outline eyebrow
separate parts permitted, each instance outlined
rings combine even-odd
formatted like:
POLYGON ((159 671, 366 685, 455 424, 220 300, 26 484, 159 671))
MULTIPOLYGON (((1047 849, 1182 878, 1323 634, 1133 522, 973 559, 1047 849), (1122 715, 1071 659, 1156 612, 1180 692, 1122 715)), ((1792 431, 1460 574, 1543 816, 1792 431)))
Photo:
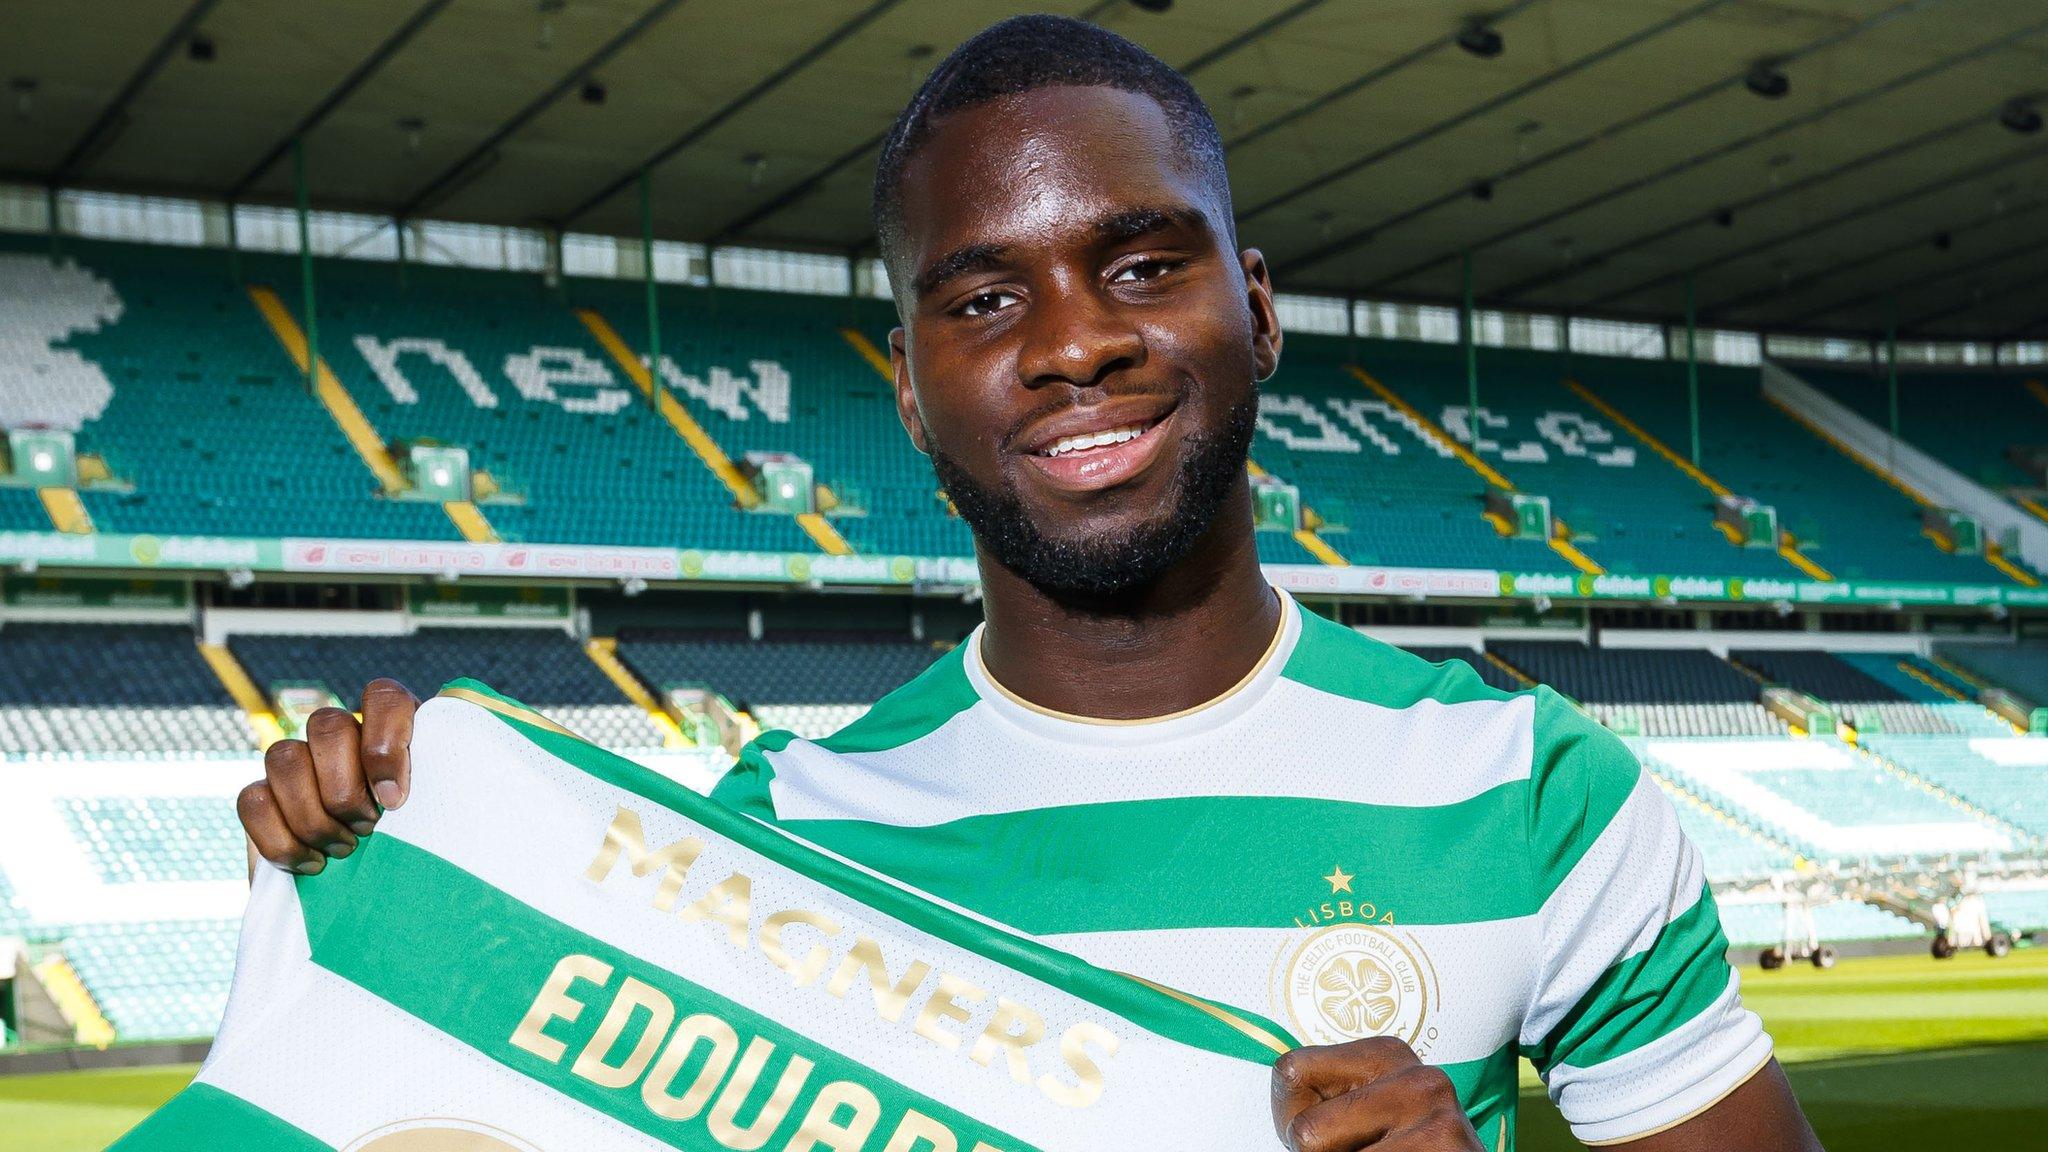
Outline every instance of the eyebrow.
MULTIPOLYGON (((1088 227, 1099 241, 1118 243, 1177 228, 1189 229, 1205 236, 1210 232, 1207 217, 1195 208, 1177 207, 1140 207, 1119 211, 1095 220, 1088 227)), ((1014 250, 1009 244, 977 243, 956 249, 928 265, 915 279, 913 289, 919 297, 930 294, 951 280, 971 272, 992 270, 1002 267, 1014 250)))

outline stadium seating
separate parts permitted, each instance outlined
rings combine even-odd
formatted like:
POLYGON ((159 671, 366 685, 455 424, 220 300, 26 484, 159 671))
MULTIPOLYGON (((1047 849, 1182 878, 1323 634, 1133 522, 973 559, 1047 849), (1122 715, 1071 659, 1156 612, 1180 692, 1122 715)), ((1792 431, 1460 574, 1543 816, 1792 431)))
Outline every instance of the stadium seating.
POLYGON ((1754 831, 1682 791, 1667 781, 1660 781, 1670 794, 1681 828, 1701 853, 1710 881, 1753 879, 1791 869, 1796 864, 1792 855, 1754 831))
POLYGON ((1471 666, 1486 685, 1506 691, 1520 691, 1530 686, 1474 650, 1453 646, 1428 646, 1406 645, 1405 650, 1431 663, 1442 663, 1449 660, 1460 660, 1471 666))
MULTIPOLYGON (((1981 371, 1910 371, 1899 374, 1899 426, 1902 438, 1952 467, 1963 476, 1994 491, 2040 487, 2040 478, 2027 476, 2004 455, 2008 447, 2048 448, 2048 406, 2028 392, 2024 377, 1981 371)), ((1800 368, 1798 376, 1880 428, 1890 429, 1889 387, 1883 370, 1800 368)))
POLYGON ((1936 654, 1945 661, 1983 680, 2012 691, 2037 706, 2048 704, 2048 647, 2036 645, 1999 645, 1944 644, 1936 646, 1936 654))
MULTIPOLYGON (((886 302, 667 285, 661 288, 662 355, 674 365, 675 377, 664 375, 693 416, 735 461, 749 451, 793 452, 812 464, 815 478, 850 507, 865 508, 866 515, 834 516, 834 527, 860 552, 958 556, 971 554, 971 538, 964 524, 946 511, 928 463, 912 449, 897 418, 891 384, 851 347, 840 329, 854 327, 880 346, 895 321, 893 307, 886 302)), ((573 304, 598 310, 634 350, 646 349, 646 301, 641 286, 615 281, 571 279, 566 290, 573 304)), ((782 548, 813 548, 788 520, 756 516, 793 536, 782 548)))
POLYGON ((1798 846, 1810 859, 1838 861, 2000 851, 2014 846, 2013 838, 1948 800, 1913 785, 1869 758, 1834 740, 1819 737, 1799 740, 1645 740, 1639 753, 1662 774, 1769 833, 1773 839, 1798 846))
POLYGON ((567 634, 551 628, 477 629, 471 628, 422 628, 406 636, 240 635, 230 637, 229 648, 261 689, 292 682, 320 682, 339 699, 354 705, 368 681, 382 676, 397 679, 424 699, 450 680, 470 676, 543 712, 577 733, 609 747, 643 749, 662 746, 662 734, 645 711, 628 702, 567 634))
MULTIPOLYGON (((1979 558, 1944 553, 1922 534, 1919 505, 1785 415, 1762 397, 1758 370, 1700 366, 1701 468, 1739 495, 1776 506, 1781 526, 1797 535, 1803 551, 1838 579, 1878 578, 1978 584, 2002 583, 2006 580, 1979 558)), ((1572 368, 1582 381, 1667 445, 1688 445, 1690 436, 1684 364, 1583 357, 1572 368)))
POLYGON ((1872 751, 1964 799, 2043 838, 2048 838, 2048 740, 2010 736, 1970 737, 1885 734, 1866 735, 1862 742, 1872 751))
MULTIPOLYGON (((439 506, 381 500, 375 479, 316 401, 218 252, 68 240, 61 263, 51 263, 41 239, 0 235, 0 275, 30 280, 12 291, 66 293, 77 298, 70 324, 44 323, 39 330, 9 335, 77 354, 112 390, 94 407, 85 384, 50 392, 20 412, 0 414, 0 423, 51 422, 51 414, 84 420, 77 437, 79 451, 97 453, 132 490, 86 489, 82 499, 99 531, 241 536, 318 535, 452 540, 459 537, 439 506), (98 293, 111 293, 118 323, 96 318, 90 304, 98 293)), ((296 285, 296 273, 287 262, 249 257, 250 276, 296 285)))
POLYGON ((100 880, 107 883, 243 880, 247 874, 246 844, 232 801, 216 797, 73 797, 62 800, 63 814, 75 837, 86 847, 100 880))
MULTIPOLYGON (((1479 455, 1525 491, 1549 496, 1553 512, 1584 538, 1580 547, 1610 571, 1629 573, 1673 573, 1789 579, 1801 575, 1772 549, 1734 547, 1713 525, 1714 496, 1603 416, 1566 387, 1576 362, 1554 354, 1487 348, 1478 350, 1481 422, 1479 455)), ((1469 400, 1462 357, 1454 347, 1373 341, 1361 347, 1360 358, 1373 375, 1446 428, 1471 426, 1463 414, 1469 400)))
MULTIPOLYGON (((1835 943, 1854 940, 1906 939, 1928 935, 1927 930, 1909 920, 1881 908, 1852 901, 1838 901, 1813 909, 1814 928, 1823 942, 1835 943)), ((1758 899, 1721 900, 1719 906, 1723 930, 1732 945, 1751 949, 1779 945, 1784 939, 1784 905, 1766 895, 1758 899)))
POLYGON ((0 531, 45 532, 52 530, 51 520, 34 490, 29 488, 0 486, 0 531))
POLYGON ((1730 659, 1759 673, 1769 679, 1841 708, 1841 717, 1859 729, 1896 733, 1960 733, 2005 734, 2011 730, 1995 716, 1978 705, 1957 702, 1899 670, 1898 664, 1909 658, 1904 654, 1865 653, 1839 654, 1815 650, 1771 650, 1730 650, 1730 659))
POLYGON ((225 1010, 239 927, 234 919, 74 926, 65 937, 64 952, 123 1041, 212 1036, 225 1010))
POLYGON ((191 631, 176 625, 94 625, 15 622, 0 628, 0 754, 59 753, 89 754, 184 753, 253 749, 255 737, 249 723, 199 656, 191 631))
POLYGON ((1652 736, 1744 736, 1783 735, 1786 724, 1757 703, 1758 684, 1704 650, 1666 649, 1643 650, 1592 648, 1582 644, 1550 641, 1495 641, 1488 649, 1529 678, 1548 684, 1579 703, 1597 719, 1616 728, 1652 736))
POLYGON ((1984 895, 1988 914, 1993 922, 2018 931, 2037 931, 2048 930, 2048 889, 2040 888, 1987 890, 1984 895))
POLYGON ((923 672, 943 652, 939 647, 894 635, 877 636, 837 633, 798 633, 755 641, 736 633, 625 629, 619 636, 619 657, 657 692, 673 686, 708 685, 754 715, 765 727, 784 727, 803 735, 825 735, 852 720, 883 695, 923 672))

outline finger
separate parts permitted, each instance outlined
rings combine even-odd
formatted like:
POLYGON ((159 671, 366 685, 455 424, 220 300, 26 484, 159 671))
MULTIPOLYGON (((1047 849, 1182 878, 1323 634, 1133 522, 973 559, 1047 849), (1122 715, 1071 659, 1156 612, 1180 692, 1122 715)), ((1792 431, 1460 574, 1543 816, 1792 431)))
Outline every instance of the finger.
POLYGON ((387 810, 400 807, 409 795, 410 779, 409 745, 413 734, 413 722, 418 703, 412 693, 396 680, 380 677, 365 686, 362 697, 361 758, 362 771, 378 803, 387 810))
POLYGON ((1468 1127, 1450 1081, 1439 1071, 1419 1064, 1393 1071, 1357 1088, 1310 1106, 1296 1116, 1283 1134, 1283 1141, 1292 1152, 1345 1152, 1375 1145, 1398 1133, 1445 1132, 1447 1142, 1427 1143, 1425 1147, 1451 1149, 1469 1147, 1463 1133, 1468 1127))
POLYGON ((1397 1070, 1419 1064, 1411 1047, 1394 1037, 1373 1037, 1338 1045, 1299 1048, 1282 1056, 1273 1067, 1271 1103, 1276 1130, 1284 1138, 1294 1118, 1318 1102, 1342 1095, 1397 1070))
POLYGON ((321 708, 309 716, 305 726, 321 803, 327 813, 359 836, 370 834, 379 815, 360 764, 360 727, 354 716, 339 707, 321 708))
POLYGON ((354 847, 355 837, 326 811, 320 800, 318 782, 310 749, 304 741, 289 740, 274 742, 265 754, 266 779, 271 797, 296 840, 321 854, 336 857, 346 856, 354 847))
POLYGON ((292 833, 278 808, 266 782, 259 781, 246 787, 237 797, 238 815, 258 855, 274 866, 285 870, 306 874, 318 873, 323 865, 320 855, 302 842, 292 833))

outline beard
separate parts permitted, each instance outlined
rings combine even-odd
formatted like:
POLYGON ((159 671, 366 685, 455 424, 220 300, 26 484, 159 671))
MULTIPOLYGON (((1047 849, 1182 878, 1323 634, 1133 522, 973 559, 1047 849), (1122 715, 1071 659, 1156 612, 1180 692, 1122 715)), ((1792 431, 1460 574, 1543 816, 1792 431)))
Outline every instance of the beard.
POLYGON ((1190 555, 1244 472, 1257 420, 1256 393, 1231 407, 1217 430, 1189 436, 1175 472, 1165 513, 1113 535, 1080 529, 1067 535, 1051 536, 1032 518, 1014 492, 980 485, 954 460, 934 446, 930 457, 937 477, 981 547, 1001 565, 1054 599, 1097 599, 1114 597, 1151 583, 1190 555))

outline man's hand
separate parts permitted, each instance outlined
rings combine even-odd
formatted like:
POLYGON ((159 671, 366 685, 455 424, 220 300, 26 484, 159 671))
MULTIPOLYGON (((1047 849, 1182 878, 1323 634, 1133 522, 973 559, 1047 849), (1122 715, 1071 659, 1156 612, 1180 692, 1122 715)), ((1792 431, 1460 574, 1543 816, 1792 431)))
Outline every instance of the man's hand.
POLYGON ((383 810, 400 807, 409 793, 409 747, 418 700, 398 681, 381 677, 363 688, 360 723, 348 710, 330 707, 317 710, 307 719, 303 740, 277 741, 265 753, 265 778, 246 787, 236 800, 239 816, 259 855, 279 868, 307 875, 319 873, 328 857, 344 858, 355 849, 359 837, 370 834, 383 810))
POLYGON ((1340 1045, 1304 1048, 1287 1053, 1274 1066, 1271 1103, 1277 1132, 1289 1152, 1347 1152, 1369 1148, 1379 1152, 1485 1152, 1460 1105, 1451 1081, 1441 1070, 1423 1064, 1408 1045, 1392 1037, 1375 1037, 1340 1045))

